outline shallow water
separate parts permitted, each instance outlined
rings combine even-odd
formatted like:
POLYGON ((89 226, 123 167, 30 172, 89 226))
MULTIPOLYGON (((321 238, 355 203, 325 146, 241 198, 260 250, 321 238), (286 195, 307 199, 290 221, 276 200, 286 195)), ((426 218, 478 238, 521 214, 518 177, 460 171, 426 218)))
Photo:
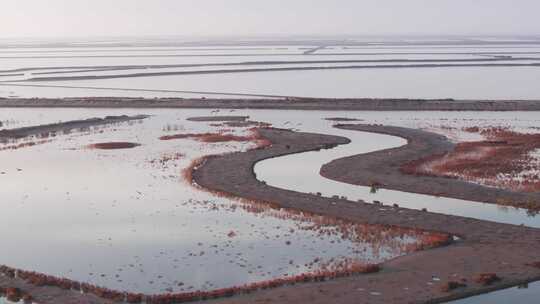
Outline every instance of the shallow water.
MULTIPOLYGON (((452 68, 423 69, 413 68, 400 69, 336 70, 260 72, 233 74, 188 75, 89 80, 24 83, 33 85, 74 86, 129 89, 133 88, 149 90, 186 90, 191 91, 278 95, 286 96, 344 98, 349 97, 412 98, 498 99, 540 99, 540 88, 535 84, 540 75, 540 69, 533 67, 479 67, 469 68, 452 68)), ((119 94, 111 90, 96 90, 82 89, 17 87, 4 83, 0 88, 4 92, 2 96, 47 97, 120 96, 119 95, 152 97, 157 96, 186 96, 179 92, 123 92, 119 94)), ((206 93, 198 96, 211 96, 206 93)))
POLYGON ((74 118, 127 114, 153 114, 151 118, 138 122, 126 123, 46 138, 52 142, 11 151, 0 151, 0 183, 2 190, 0 221, 0 237, 2 244, 0 263, 12 267, 54 275, 119 290, 148 293, 176 292, 214 289, 279 278, 331 268, 348 259, 364 263, 377 263, 404 254, 424 236, 411 231, 386 230, 368 226, 319 225, 321 218, 255 206, 212 195, 194 188, 183 179, 181 172, 194 159, 203 155, 248 149, 252 143, 203 144, 193 140, 161 141, 157 138, 165 134, 198 133, 218 130, 205 123, 185 121, 186 117, 210 114, 208 110, 187 110, 1 109, 0 119, 18 121, 23 126, 36 117, 35 124, 70 120, 74 118), (104 151, 85 148, 91 144, 111 141, 134 142, 143 145, 132 149, 104 151), (176 153, 183 153, 182 157, 175 159, 176 153))
POLYGON ((14 302, 7 299, 8 298, 0 297, 0 304, 10 304, 23 303, 23 301, 18 302, 14 302))
MULTIPOLYGON (((0 97, 73 97, 96 96, 168 97, 208 97, 212 94, 181 92, 188 91, 234 93, 314 97, 445 98, 470 99, 540 99, 540 90, 536 84, 540 71, 539 67, 442 67, 438 68, 374 69, 260 72, 225 74, 158 76, 131 78, 42 82, 37 83, 48 87, 13 86, 3 82, 0 88, 0 97), (129 89, 137 89, 145 91, 129 91, 129 89), (52 87, 60 85, 64 88, 52 87)), ((41 73, 52 67, 72 67, 75 71, 87 66, 158 65, 247 62, 252 61, 349 60, 425 59, 435 60, 452 59, 484 59, 502 55, 517 58, 533 58, 522 63, 539 62, 539 46, 517 44, 509 46, 486 45, 466 48, 454 45, 418 46, 369 45, 353 47, 331 46, 308 55, 303 53, 321 44, 303 45, 292 42, 288 44, 250 45, 245 46, 217 45, 209 47, 168 47, 140 44, 129 47, 113 47, 107 44, 90 44, 86 47, 55 47, 0 48, 0 76, 0 81, 18 81, 40 76, 31 74, 39 71, 8 72, 13 69, 28 68, 42 68, 41 73), (17 76, 1 75, 12 73, 24 73, 17 76)), ((116 71, 99 71, 58 75, 101 75, 137 72, 133 70, 124 72, 116 71)), ((339 66, 345 64, 304 64, 300 66, 339 66)), ((174 68, 183 71, 209 68, 174 68)), ((522 61, 499 61, 516 63, 522 61)), ((283 67, 270 65, 264 67, 283 67)), ((156 71, 151 69, 140 72, 156 71)))
POLYGON ((493 292, 488 294, 480 295, 456 301, 448 302, 448 304, 493 304, 522 303, 527 304, 538 303, 538 297, 540 293, 540 283, 536 282, 518 287, 511 288, 503 290, 493 292))

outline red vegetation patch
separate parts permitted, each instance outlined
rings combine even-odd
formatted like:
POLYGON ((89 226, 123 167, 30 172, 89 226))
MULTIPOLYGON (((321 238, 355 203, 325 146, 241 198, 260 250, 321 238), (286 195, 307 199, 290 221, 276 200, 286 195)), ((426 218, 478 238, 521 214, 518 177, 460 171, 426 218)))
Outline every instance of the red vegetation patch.
POLYGON ((516 191, 531 192, 540 191, 540 162, 530 154, 540 148, 540 134, 527 134, 519 133, 500 128, 481 129, 476 126, 465 129, 470 132, 478 132, 488 139, 481 141, 459 143, 453 152, 442 155, 436 155, 407 163, 401 169, 405 174, 450 177, 448 178, 458 178, 489 186, 493 186, 516 191))
MULTIPOLYGON (((199 291, 195 292, 175 294, 170 294, 151 296, 146 299, 147 303, 155 304, 174 303, 182 303, 220 298, 225 297, 229 297, 240 294, 246 294, 260 290, 263 290, 288 285, 293 285, 297 283, 320 282, 333 278, 346 276, 346 274, 338 275, 337 273, 335 277, 330 277, 325 274, 314 272, 316 273, 303 274, 286 278, 272 280, 249 284, 237 287, 219 289, 211 291, 203 292, 199 291)), ((351 273, 354 271, 362 271, 362 273, 371 273, 379 270, 378 266, 374 265, 371 265, 364 268, 359 268, 351 269, 351 273)))
MULTIPOLYGON (((76 282, 68 279, 55 277, 35 272, 31 272, 0 265, 0 275, 3 275, 11 277, 17 277, 32 285, 39 286, 51 286, 60 288, 66 290, 72 290, 81 291, 85 293, 93 294, 104 299, 120 302, 125 301, 127 293, 119 292, 89 284, 76 282)), ((137 301, 132 303, 138 303, 137 301)))
MULTIPOLYGON (((136 303, 159 304, 163 303, 165 304, 182 303, 227 297, 239 294, 244 294, 263 289, 266 289, 306 282, 319 282, 329 279, 348 276, 363 273, 372 273, 380 271, 379 265, 371 265, 351 264, 340 272, 334 271, 335 272, 320 271, 283 278, 248 284, 242 286, 219 289, 211 291, 199 291, 183 293, 174 293, 158 295, 147 295, 116 291, 88 284, 38 273, 25 271, 4 266, 0 266, 0 274, 4 275, 8 274, 12 274, 25 281, 36 286, 52 286, 61 288, 67 290, 74 290, 95 295, 101 298, 118 302, 136 303)), ((17 299, 17 301, 24 297, 31 299, 31 297, 27 296, 18 289, 14 288, 0 288, 0 294, 7 294, 9 299, 17 299)))
POLYGON ((86 146, 88 147, 86 148, 93 149, 111 150, 116 149, 127 149, 134 148, 139 146, 141 145, 137 143, 125 142, 108 142, 104 143, 97 143, 86 146))
POLYGON ((192 184, 194 183, 193 178, 193 172, 206 161, 206 157, 202 157, 196 159, 192 161, 190 165, 182 171, 182 174, 184 178, 188 183, 192 184))
POLYGON ((474 281, 479 284, 481 284, 485 286, 490 285, 496 282, 502 280, 494 273, 481 273, 483 274, 479 274, 474 277, 474 281))
MULTIPOLYGON (((193 185, 193 177, 192 175, 194 171, 204 163, 209 156, 205 156, 193 160, 189 166, 182 171, 182 175, 187 182, 193 185)), ((271 141, 263 137, 257 129, 254 128, 250 130, 252 135, 246 137, 251 141, 255 141, 255 147, 252 148, 252 150, 263 149, 271 145, 271 141)), ((187 138, 191 134, 185 134, 183 135, 174 135, 177 136, 184 136, 178 138, 187 138)), ((206 134, 214 134, 212 133, 203 133, 206 134)), ((166 140, 170 139, 162 139, 163 137, 159 139, 166 140)))
POLYGON ((158 139, 162 140, 166 140, 183 139, 188 138, 195 139, 201 142, 209 143, 228 142, 232 141, 241 142, 250 141, 254 139, 253 136, 238 136, 230 134, 216 133, 195 133, 197 134, 190 133, 185 134, 179 134, 163 136, 158 139))
POLYGON ((258 149, 263 148, 271 144, 268 140, 264 139, 260 134, 257 128, 253 128, 249 130, 251 134, 244 136, 239 136, 231 134, 223 133, 192 133, 169 135, 163 136, 158 139, 163 140, 188 139, 186 138, 195 139, 200 142, 209 143, 234 142, 247 142, 252 141, 256 143, 256 147, 253 149, 258 149))

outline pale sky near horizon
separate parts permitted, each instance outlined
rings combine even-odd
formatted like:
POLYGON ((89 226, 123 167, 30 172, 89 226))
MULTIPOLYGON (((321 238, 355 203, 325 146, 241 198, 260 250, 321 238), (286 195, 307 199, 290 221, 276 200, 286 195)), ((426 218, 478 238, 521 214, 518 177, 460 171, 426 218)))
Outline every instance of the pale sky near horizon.
POLYGON ((117 36, 158 35, 201 36, 249 36, 278 34, 283 35, 378 35, 392 34, 467 35, 490 34, 519 35, 540 35, 540 0, 328 0, 276 0, 268 1, 246 0, 0 0, 0 38, 25 37, 117 36))

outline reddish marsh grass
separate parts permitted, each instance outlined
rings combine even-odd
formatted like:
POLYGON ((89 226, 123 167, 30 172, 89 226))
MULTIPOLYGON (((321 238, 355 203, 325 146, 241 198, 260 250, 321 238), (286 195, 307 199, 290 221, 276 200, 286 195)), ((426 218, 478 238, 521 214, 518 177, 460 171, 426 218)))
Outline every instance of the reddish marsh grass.
POLYGON ((218 133, 195 133, 197 134, 190 133, 185 134, 179 134, 163 136, 158 139, 162 140, 166 140, 183 139, 189 138, 190 139, 195 139, 201 142, 210 143, 229 142, 234 141, 239 142, 243 142, 250 141, 256 139, 252 136, 237 136, 232 134, 218 133))
POLYGON ((250 149, 261 149, 271 145, 271 142, 262 136, 257 128, 249 129, 250 134, 245 136, 239 136, 231 134, 217 133, 192 133, 169 135, 163 136, 158 139, 163 140, 188 139, 195 139, 198 141, 206 143, 236 142, 254 142, 255 146, 250 149))
MULTIPOLYGON (((317 271, 310 273, 302 274, 290 277, 258 282, 236 287, 226 288, 209 291, 199 291, 183 293, 174 293, 158 295, 146 295, 134 293, 116 291, 94 285, 78 282, 63 278, 59 278, 38 273, 25 271, 4 266, 0 266, 0 275, 8 275, 19 278, 35 286, 50 286, 57 287, 67 290, 73 290, 95 295, 101 298, 117 302, 140 303, 153 303, 157 304, 166 303, 182 303, 224 297, 229 297, 234 295, 250 293, 259 290, 272 288, 299 283, 324 281, 329 279, 353 275, 354 274, 378 272, 380 269, 378 265, 364 265, 358 263, 351 264, 343 271, 317 271)), ((18 289, 12 288, 0 288, 0 293, 4 293, 13 298, 19 300, 25 295, 18 289)), ((26 298, 32 298, 27 295, 26 298)))
POLYGON ((439 176, 453 178, 457 178, 486 185, 517 191, 532 192, 540 191, 540 161, 530 154, 540 149, 540 134, 527 134, 519 133, 500 128, 492 128, 482 129, 478 127, 468 127, 466 131, 479 133, 487 138, 488 140, 472 142, 463 142, 456 145, 454 151, 443 155, 435 155, 407 163, 401 167, 403 173, 416 175, 439 176))

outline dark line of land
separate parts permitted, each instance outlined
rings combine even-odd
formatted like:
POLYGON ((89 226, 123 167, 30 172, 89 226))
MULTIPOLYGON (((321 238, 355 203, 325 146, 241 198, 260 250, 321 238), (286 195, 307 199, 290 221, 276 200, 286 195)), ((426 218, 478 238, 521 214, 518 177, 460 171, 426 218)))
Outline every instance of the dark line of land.
POLYGON ((65 77, 35 77, 24 80, 21 82, 40 82, 63 81, 92 80, 125 78, 148 77, 184 75, 228 74, 237 73, 272 72, 299 71, 328 70, 361 69, 393 69, 416 68, 456 68, 479 67, 540 67, 540 63, 529 63, 525 64, 513 63, 482 64, 422 64, 398 65, 394 64, 384 65, 361 65, 339 66, 314 66, 294 67, 272 68, 252 68, 230 69, 216 69, 208 70, 186 71, 158 72, 108 75, 67 76, 65 77))
POLYGON ((534 61, 540 61, 540 57, 504 57, 482 58, 441 59, 369 59, 363 60, 359 59, 349 60, 283 60, 251 61, 224 63, 185 64, 149 65, 123 65, 101 66, 63 66, 41 67, 32 67, 4 70, 0 70, 0 73, 4 73, 23 72, 41 70, 57 70, 76 69, 73 71, 64 71, 48 72, 32 73, 35 74, 46 74, 84 72, 94 70, 98 71, 103 70, 119 70, 142 69, 155 69, 178 68, 203 67, 234 66, 239 66, 250 65, 254 66, 261 65, 286 65, 309 64, 322 64, 357 63, 391 63, 432 62, 430 63, 441 62, 445 63, 452 62, 479 62, 534 61))
POLYGON ((515 41, 516 37, 509 37, 509 40, 488 40, 469 38, 465 38, 458 36, 447 36, 453 40, 431 40, 419 41, 417 37, 413 36, 409 37, 390 37, 394 40, 388 40, 382 41, 376 37, 370 41, 357 41, 353 40, 348 36, 344 36, 339 38, 331 37, 310 38, 306 39, 297 37, 293 39, 259 39, 253 40, 249 38, 247 40, 239 39, 223 40, 223 39, 199 41, 150 41, 142 43, 140 42, 121 42, 117 41, 104 44, 97 44, 90 42, 80 42, 75 44, 67 42, 45 42, 37 44, 17 43, 1 43, 0 47, 7 49, 20 48, 30 49, 41 48, 70 48, 75 49, 107 47, 196 47, 217 47, 221 48, 228 47, 283 47, 298 46, 303 47, 323 44, 336 47, 345 46, 358 46, 373 47, 375 42, 377 47, 384 46, 388 46, 392 47, 399 46, 496 46, 502 47, 519 45, 524 46, 536 46, 540 45, 540 39, 536 36, 531 36, 517 37, 518 39, 522 38, 525 40, 515 41), (411 41, 403 41, 408 38, 414 39, 411 41))
POLYGON ((285 56, 362 56, 366 55, 370 56, 377 55, 512 55, 535 54, 540 54, 538 51, 495 51, 491 52, 368 52, 349 52, 351 53, 337 52, 311 53, 306 54, 300 53, 246 53, 224 54, 174 54, 132 55, 70 55, 42 56, 0 56, 0 59, 48 59, 71 58, 158 58, 181 57, 250 57, 285 56))
POLYGON ((91 127, 109 124, 129 121, 134 120, 140 120, 149 117, 145 115, 129 116, 123 115, 125 116, 108 116, 104 118, 93 118, 82 120, 75 120, 58 123, 10 129, 0 130, 0 142, 32 136, 39 136, 45 134, 60 132, 67 132, 78 129, 83 129, 91 127))
MULTIPOLYGON (((4 83, 0 83, 0 86, 27 87, 56 88, 79 89, 100 90, 115 91, 138 92, 172 93, 190 94, 209 95, 215 95, 233 97, 242 97, 274 99, 286 99, 291 97, 289 96, 262 94, 237 93, 225 92, 203 91, 172 90, 156 89, 148 89, 126 88, 105 87, 83 86, 52 85, 27 84, 13 83, 6 84, 4 83)), ((125 98, 110 97, 110 99, 114 102, 125 98)), ((90 104, 87 106, 92 107, 92 105, 90 104)), ((0 97, 0 102, 2 99, 0 97)))
MULTIPOLYGON (((264 98, 258 99, 236 98, 225 99, 195 98, 138 98, 116 97, 88 97, 84 98, 0 98, 0 107, 79 107, 102 108, 197 108, 220 109, 272 109, 295 110, 340 110, 363 111, 540 111, 540 100, 465 100, 443 99, 371 99, 367 98, 345 99, 282 97, 282 99, 272 99, 264 98)), ((227 93, 230 94, 241 95, 241 93, 227 93)))

